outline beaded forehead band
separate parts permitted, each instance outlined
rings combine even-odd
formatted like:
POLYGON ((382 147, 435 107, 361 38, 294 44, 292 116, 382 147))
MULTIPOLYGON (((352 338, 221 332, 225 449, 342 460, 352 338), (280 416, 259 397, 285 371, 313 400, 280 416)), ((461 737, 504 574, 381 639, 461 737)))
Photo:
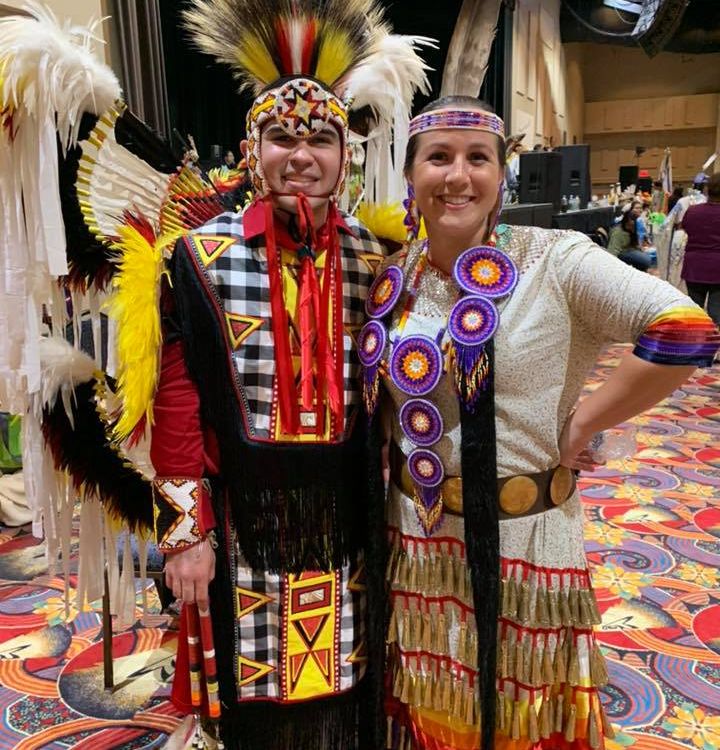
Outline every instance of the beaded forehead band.
POLYGON ((425 132, 444 129, 468 129, 491 133, 504 138, 504 124, 502 119, 495 114, 490 112, 472 109, 460 109, 455 108, 436 110, 419 114, 409 122, 409 137, 425 132))

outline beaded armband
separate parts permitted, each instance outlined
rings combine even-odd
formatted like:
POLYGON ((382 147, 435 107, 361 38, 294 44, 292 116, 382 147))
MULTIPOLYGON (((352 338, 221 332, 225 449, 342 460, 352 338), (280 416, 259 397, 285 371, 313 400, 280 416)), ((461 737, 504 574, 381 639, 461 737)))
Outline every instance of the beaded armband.
POLYGON ((157 547, 163 553, 180 551, 197 543, 204 538, 198 524, 198 508, 203 485, 201 479, 179 478, 155 478, 152 483, 153 489, 153 508, 154 528, 157 547))
POLYGON ((655 318, 641 335, 635 345, 634 354, 647 361, 659 364, 711 366, 715 355, 720 347, 720 333, 710 318, 699 307, 673 307, 655 318))

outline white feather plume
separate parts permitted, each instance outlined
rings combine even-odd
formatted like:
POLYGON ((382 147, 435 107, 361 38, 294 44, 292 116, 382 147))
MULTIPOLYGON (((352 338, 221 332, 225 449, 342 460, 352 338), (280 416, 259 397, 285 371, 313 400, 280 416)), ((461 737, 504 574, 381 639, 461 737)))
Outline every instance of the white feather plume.
POLYGON ((378 120, 390 123, 394 121, 396 105, 399 101, 409 118, 413 98, 416 92, 426 93, 430 90, 427 74, 430 69, 417 52, 421 47, 437 47, 436 41, 427 37, 390 34, 385 33, 379 35, 368 58, 349 74, 345 97, 350 100, 352 109, 358 109, 368 106, 373 110, 378 120))
POLYGON ((68 273, 64 225, 60 197, 57 152, 58 135, 64 148, 75 144, 84 111, 100 115, 120 96, 120 86, 112 70, 92 55, 100 19, 83 28, 66 21, 62 26, 52 12, 36 0, 27 0, 19 9, 29 15, 12 15, 0 17, 0 225, 4 228, 0 235, 0 390, 7 409, 23 414, 29 407, 29 396, 41 392, 41 370, 38 344, 44 305, 56 321, 62 314, 62 308, 52 308, 57 278, 68 273))
POLYGON ((429 89, 427 74, 429 67, 417 53, 421 47, 436 47, 435 40, 425 37, 383 33, 378 35, 369 57, 349 75, 344 97, 351 102, 351 109, 371 108, 374 114, 375 124, 368 136, 365 182, 367 200, 379 203, 400 202, 404 191, 403 166, 407 144, 409 123, 413 98, 416 92, 428 93, 429 89))
POLYGON ((47 113, 57 113, 57 129, 64 147, 75 142, 82 112, 90 112, 100 116, 121 95, 120 86, 117 78, 110 68, 95 57, 95 42, 101 41, 97 35, 102 19, 93 20, 85 27, 73 25, 68 19, 61 25, 52 11, 36 0, 27 0, 21 7, 29 16, 7 16, 0 19, 0 60, 5 65, 0 82, 0 103, 15 110, 24 110, 30 115, 42 120, 47 113))
POLYGON ((97 369, 94 359, 87 354, 77 349, 64 339, 55 336, 41 338, 39 346, 42 376, 42 384, 39 396, 40 406, 45 407, 52 407, 60 394, 62 398, 69 417, 71 418, 70 402, 71 392, 77 385, 87 382, 92 379, 97 369))

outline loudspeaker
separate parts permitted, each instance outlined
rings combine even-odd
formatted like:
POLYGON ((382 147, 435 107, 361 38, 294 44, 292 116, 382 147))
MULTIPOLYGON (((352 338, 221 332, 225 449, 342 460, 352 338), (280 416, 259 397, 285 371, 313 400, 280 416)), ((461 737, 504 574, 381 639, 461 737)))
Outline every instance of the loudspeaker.
POLYGON ((640 44, 648 56, 652 58, 664 48, 676 32, 682 20, 690 0, 654 0, 654 1, 642 3, 642 10, 632 33, 633 39, 640 44))
POLYGON ((580 208, 586 208, 591 196, 590 163, 590 146, 586 144, 560 146, 555 150, 562 155, 561 188, 561 193, 569 198, 571 194, 580 197, 580 208))
POLYGON ((638 181, 638 175, 639 171, 638 166, 634 165, 619 166, 618 180, 620 183, 622 191, 631 184, 637 185, 638 181))
POLYGON ((562 155, 556 152, 533 151, 520 154, 520 167, 519 174, 520 188, 519 193, 520 203, 552 203, 555 210, 559 210, 562 196, 561 183, 562 155))

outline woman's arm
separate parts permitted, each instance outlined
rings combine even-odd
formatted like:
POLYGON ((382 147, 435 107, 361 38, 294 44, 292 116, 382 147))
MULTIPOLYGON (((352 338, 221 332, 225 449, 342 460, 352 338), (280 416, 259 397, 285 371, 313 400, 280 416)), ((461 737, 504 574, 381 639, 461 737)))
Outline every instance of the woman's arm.
POLYGON ((591 471, 595 465, 586 450, 587 444, 596 433, 621 423, 650 408, 668 396, 688 378, 696 368, 692 365, 679 365, 657 364, 628 353, 607 381, 579 403, 567 421, 560 438, 561 464, 573 468, 591 471))
POLYGON ((594 463, 585 450, 589 439, 597 432, 620 423, 652 406, 669 394, 699 366, 710 366, 720 343, 720 334, 706 313, 676 289, 656 278, 630 269, 608 254, 586 242, 561 247, 557 255, 557 280, 565 292, 572 324, 580 335, 591 338, 601 346, 614 342, 635 342, 633 353, 627 355, 605 384, 581 402, 566 423, 560 438, 561 463, 573 468, 592 469, 594 463))

